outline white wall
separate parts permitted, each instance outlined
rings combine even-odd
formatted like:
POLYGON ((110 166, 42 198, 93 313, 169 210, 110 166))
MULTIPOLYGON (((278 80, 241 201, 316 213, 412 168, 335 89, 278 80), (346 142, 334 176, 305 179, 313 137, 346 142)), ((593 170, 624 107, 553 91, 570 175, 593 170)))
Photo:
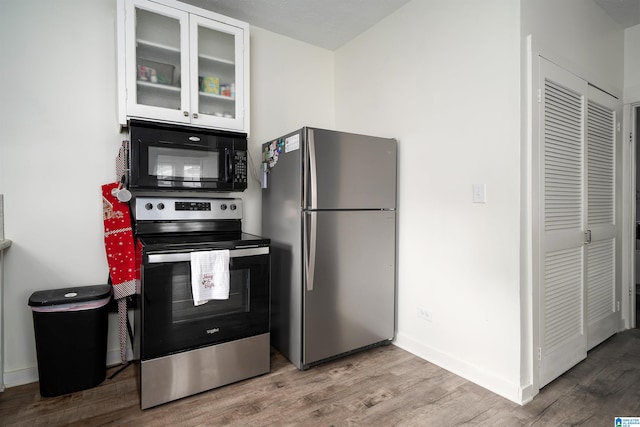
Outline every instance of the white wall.
MULTIPOLYGON (((0 55, 3 61, 0 78, 0 92, 3 100, 0 104, 0 192, 5 194, 5 233, 14 245, 5 253, 4 312, 5 383, 10 386, 37 380, 35 345, 31 312, 27 305, 28 298, 36 290, 105 283, 108 273, 104 251, 100 185, 115 179, 114 161, 121 138, 118 132, 116 108, 115 0, 61 0, 54 2, 31 0, 0 1, 0 55)), ((252 27, 251 34, 251 115, 252 119, 250 144, 253 160, 260 162, 259 144, 291 129, 308 124, 331 126, 333 122, 333 56, 330 52, 252 27)), ((257 182, 251 182, 247 191, 236 195, 245 199, 245 230, 255 233, 260 232, 260 191, 257 182)), ((110 324, 108 352, 111 363, 119 361, 118 333, 114 314, 110 324)))
POLYGON ((100 184, 115 180, 114 161, 119 141, 116 112, 115 47, 115 4, 112 0, 43 2, 28 0, 0 2, 0 54, 3 60, 0 90, 3 100, 0 104, 0 139, 3 149, 0 165, 0 193, 5 193, 5 234, 14 243, 5 255, 4 309, 5 381, 9 386, 34 379, 36 360, 31 312, 27 305, 28 298, 35 290, 106 283, 107 271, 103 245, 100 184))
MULTIPOLYGON (((261 157, 261 144, 302 126, 332 127, 334 123, 334 101, 333 52, 317 47, 255 27, 251 27, 251 122, 250 149, 257 173, 261 157)), ((246 231, 259 234, 261 230, 261 191, 259 182, 253 182, 243 196, 246 204, 255 215, 245 215, 244 226, 246 231)))
POLYGON ((624 32, 621 26, 614 22, 601 8, 591 1, 579 0, 522 0, 522 35, 532 34, 535 48, 546 57, 566 69, 618 97, 622 97, 624 68, 624 32))
POLYGON ((637 48, 640 46, 640 24, 625 30, 624 39, 624 103, 634 103, 640 101, 640 49, 637 48))
POLYGON ((399 139, 399 304, 398 345, 514 401, 523 403, 538 391, 533 388, 532 289, 530 279, 528 180, 526 93, 526 35, 533 34, 535 43, 552 59, 564 61, 566 67, 600 87, 618 95, 622 93, 622 30, 591 1, 573 0, 558 2, 553 0, 427 1, 416 0, 336 52, 336 126, 342 129, 393 136, 399 139), (487 204, 473 204, 471 190, 473 183, 487 184, 487 204), (433 313, 431 323, 418 318, 416 313, 419 306, 433 313))
POLYGON ((520 391, 520 298, 519 294, 520 206, 520 52, 519 3, 511 0, 465 1, 414 1, 336 52, 336 126, 341 129, 395 137, 399 140, 399 215, 398 328, 397 345, 463 376, 512 400, 518 400, 520 391), (487 204, 472 204, 473 183, 487 184, 487 204), (432 322, 421 320, 416 313, 419 305, 432 313, 432 322))

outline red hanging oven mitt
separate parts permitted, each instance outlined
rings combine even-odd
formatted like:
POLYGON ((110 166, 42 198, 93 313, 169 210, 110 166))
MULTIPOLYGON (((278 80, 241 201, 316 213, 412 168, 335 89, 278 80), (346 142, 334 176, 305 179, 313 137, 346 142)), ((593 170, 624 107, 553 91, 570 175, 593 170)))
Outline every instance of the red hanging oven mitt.
POLYGON ((120 333, 121 355, 122 362, 126 363, 126 350, 127 334, 126 321, 127 311, 125 297, 135 294, 140 272, 136 258, 136 252, 131 224, 131 218, 128 203, 122 202, 112 193, 114 189, 118 189, 118 182, 102 185, 104 234, 105 249, 109 268, 109 274, 112 284, 114 297, 118 302, 118 309, 120 321, 120 333))

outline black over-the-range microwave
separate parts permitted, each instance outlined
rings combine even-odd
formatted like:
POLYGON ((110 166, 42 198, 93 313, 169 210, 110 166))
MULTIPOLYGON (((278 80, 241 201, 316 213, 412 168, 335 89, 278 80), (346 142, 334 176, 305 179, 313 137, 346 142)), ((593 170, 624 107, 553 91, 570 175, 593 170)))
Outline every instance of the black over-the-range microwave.
POLYGON ((224 191, 244 191, 247 187, 247 134, 166 124, 135 121, 129 123, 129 187, 132 191, 161 190, 224 191))

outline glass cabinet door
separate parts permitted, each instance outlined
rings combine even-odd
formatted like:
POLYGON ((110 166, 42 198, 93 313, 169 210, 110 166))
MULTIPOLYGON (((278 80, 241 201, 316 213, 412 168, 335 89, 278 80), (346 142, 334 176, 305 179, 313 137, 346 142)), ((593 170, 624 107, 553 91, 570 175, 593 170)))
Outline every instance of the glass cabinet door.
POLYGON ((126 59, 127 75, 127 106, 129 115, 154 118, 182 122, 189 122, 189 102, 188 43, 188 14, 183 11, 144 1, 127 2, 127 40, 128 46, 126 59))
POLYGON ((243 29, 203 18, 196 15, 191 15, 190 28, 191 50, 198 53, 191 56, 191 79, 192 83, 191 100, 192 122, 198 124, 243 130, 244 111, 243 100, 243 29))

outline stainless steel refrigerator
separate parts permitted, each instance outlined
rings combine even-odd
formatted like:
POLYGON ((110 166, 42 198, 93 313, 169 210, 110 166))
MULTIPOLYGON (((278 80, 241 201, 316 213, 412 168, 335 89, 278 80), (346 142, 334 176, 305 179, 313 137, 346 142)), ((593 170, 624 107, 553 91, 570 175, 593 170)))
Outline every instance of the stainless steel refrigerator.
POLYGON ((272 303, 271 330, 272 344, 299 369, 304 369, 331 358, 372 346, 390 342, 395 335, 396 257, 396 217, 397 145, 394 139, 367 136, 306 127, 263 144, 262 234, 272 241, 272 303))

